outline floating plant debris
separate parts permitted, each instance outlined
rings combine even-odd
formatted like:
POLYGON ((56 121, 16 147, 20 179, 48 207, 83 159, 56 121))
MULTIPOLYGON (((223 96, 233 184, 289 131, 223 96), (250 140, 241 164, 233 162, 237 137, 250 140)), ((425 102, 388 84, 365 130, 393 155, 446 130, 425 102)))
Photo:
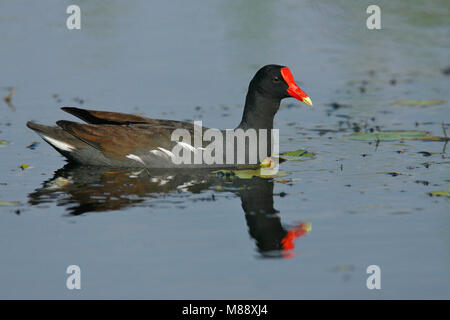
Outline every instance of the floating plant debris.
POLYGON ((27 148, 33 150, 35 150, 40 143, 41 142, 35 141, 34 141, 25 148, 27 148))
POLYGON ((12 97, 16 89, 17 88, 12 87, 14 88, 11 88, 9 94, 4 98, 5 102, 10 103, 12 99, 12 97))
POLYGON ((407 140, 421 140, 425 138, 430 138, 429 134, 425 131, 413 130, 389 130, 391 131, 369 132, 356 132, 346 136, 353 140, 368 141, 386 141, 407 140))
POLYGON ((23 170, 27 169, 32 168, 32 167, 25 163, 24 163, 18 167, 23 170))
POLYGON ((0 141, 0 146, 8 145, 12 143, 7 141, 1 140, 0 141))
POLYGON ((0 206, 13 206, 18 205, 21 203, 18 201, 0 201, 0 206))
POLYGON ((279 156, 281 159, 299 161, 299 160, 303 160, 305 158, 310 158, 315 156, 315 154, 304 149, 299 149, 299 150, 283 152, 279 156))
POLYGON ((432 196, 442 196, 449 197, 450 199, 450 190, 443 190, 441 191, 435 191, 429 192, 429 195, 432 196))
POLYGON ((425 106, 438 105, 446 103, 446 101, 444 100, 434 99, 431 99, 427 100, 399 100, 390 104, 393 106, 425 106))
POLYGON ((279 170, 274 170, 267 168, 262 168, 260 169, 250 169, 220 170, 214 171, 211 173, 221 176, 225 176, 236 177, 242 179, 250 179, 254 177, 258 177, 270 179, 280 177, 285 177, 289 175, 289 173, 285 171, 279 170))

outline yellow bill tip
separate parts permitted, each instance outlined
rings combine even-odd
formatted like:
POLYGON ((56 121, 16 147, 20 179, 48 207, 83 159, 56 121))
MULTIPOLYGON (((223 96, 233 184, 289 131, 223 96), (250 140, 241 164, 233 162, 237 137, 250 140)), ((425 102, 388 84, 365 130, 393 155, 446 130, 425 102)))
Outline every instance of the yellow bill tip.
POLYGON ((312 223, 310 222, 307 222, 303 223, 303 228, 306 232, 310 232, 312 229, 312 223))
POLYGON ((306 97, 302 99, 302 102, 310 106, 313 106, 311 99, 308 97, 306 97))
POLYGON ((274 160, 270 157, 268 157, 264 159, 260 164, 261 167, 264 168, 274 168, 276 164, 274 160))

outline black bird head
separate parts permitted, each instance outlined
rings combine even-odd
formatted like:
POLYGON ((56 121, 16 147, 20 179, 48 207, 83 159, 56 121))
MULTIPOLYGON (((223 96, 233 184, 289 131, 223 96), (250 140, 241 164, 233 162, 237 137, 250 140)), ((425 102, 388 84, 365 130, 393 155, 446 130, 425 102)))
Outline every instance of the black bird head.
POLYGON ((266 65, 257 72, 251 82, 248 90, 254 90, 264 96, 275 99, 280 100, 284 98, 291 97, 295 98, 308 105, 312 106, 311 100, 305 92, 303 92, 295 82, 291 72, 287 67, 279 65, 266 65))

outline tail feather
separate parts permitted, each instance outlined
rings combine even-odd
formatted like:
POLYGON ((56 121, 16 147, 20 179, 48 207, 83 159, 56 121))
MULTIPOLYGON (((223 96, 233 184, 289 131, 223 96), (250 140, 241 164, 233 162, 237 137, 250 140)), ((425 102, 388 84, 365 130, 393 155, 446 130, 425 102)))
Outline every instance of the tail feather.
POLYGON ((103 155, 101 151, 95 148, 64 129, 60 127, 42 125, 32 122, 27 122, 27 126, 39 135, 57 151, 69 160, 69 161, 87 165, 98 165, 102 166, 104 165, 108 166, 113 165, 111 161, 103 155))
POLYGON ((78 148, 82 148, 84 143, 80 140, 76 138, 62 129, 58 127, 47 126, 32 122, 27 122, 27 127, 34 131, 59 152, 66 156, 66 152, 71 152, 78 148))

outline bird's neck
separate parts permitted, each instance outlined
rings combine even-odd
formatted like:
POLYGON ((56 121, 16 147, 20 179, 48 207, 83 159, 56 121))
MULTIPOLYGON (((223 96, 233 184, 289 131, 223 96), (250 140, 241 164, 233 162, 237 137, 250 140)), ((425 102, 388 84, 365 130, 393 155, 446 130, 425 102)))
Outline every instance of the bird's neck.
POLYGON ((240 128, 245 130, 251 128, 256 130, 261 129, 267 129, 269 130, 273 128, 273 123, 274 117, 279 107, 281 100, 275 98, 269 97, 261 93, 256 90, 249 89, 246 97, 246 101, 242 118, 241 122, 237 128, 240 128))

